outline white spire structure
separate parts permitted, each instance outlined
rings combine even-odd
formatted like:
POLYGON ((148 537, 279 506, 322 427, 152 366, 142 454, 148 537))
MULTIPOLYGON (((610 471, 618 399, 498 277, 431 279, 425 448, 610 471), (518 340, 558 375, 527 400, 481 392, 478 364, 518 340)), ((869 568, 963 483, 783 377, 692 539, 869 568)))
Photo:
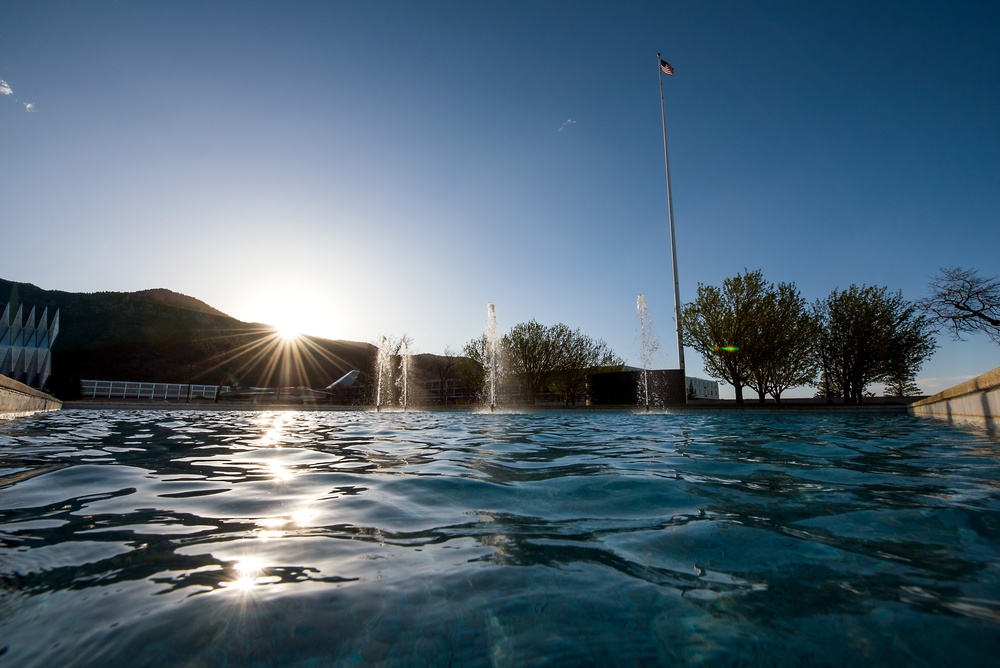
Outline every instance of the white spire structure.
POLYGON ((17 305, 16 311, 12 313, 12 304, 8 302, 0 319, 0 374, 34 387, 43 387, 51 374, 51 346, 59 333, 59 310, 57 309, 50 324, 48 317, 48 307, 44 308, 40 317, 36 317, 35 307, 31 307, 26 319, 23 316, 23 305, 17 305))
POLYGON ((661 112, 668 209, 668 218, 673 276, 674 309, 678 355, 678 367, 681 371, 685 370, 681 321, 681 305, 679 287, 676 245, 670 172, 665 114, 665 103, 663 83, 663 74, 674 76, 674 69, 657 53, 658 72, 661 103, 661 112))

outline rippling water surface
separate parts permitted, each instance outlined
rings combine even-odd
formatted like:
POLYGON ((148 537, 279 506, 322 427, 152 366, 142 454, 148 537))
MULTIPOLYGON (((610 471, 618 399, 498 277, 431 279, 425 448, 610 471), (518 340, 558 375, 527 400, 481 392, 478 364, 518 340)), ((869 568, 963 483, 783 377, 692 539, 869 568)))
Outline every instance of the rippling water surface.
POLYGON ((1000 447, 996 439, 908 416, 567 413, 516 414, 312 412, 65 411, 0 422, 0 664, 16 666, 123 665, 175 666, 474 665, 991 665, 1000 649, 1000 447))

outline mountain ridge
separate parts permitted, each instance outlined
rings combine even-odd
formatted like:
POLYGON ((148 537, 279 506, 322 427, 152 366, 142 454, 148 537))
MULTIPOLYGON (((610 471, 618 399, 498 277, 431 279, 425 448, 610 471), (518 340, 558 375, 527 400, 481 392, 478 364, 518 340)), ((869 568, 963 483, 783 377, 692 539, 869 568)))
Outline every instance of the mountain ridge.
POLYGON ((56 308, 60 310, 60 330, 52 348, 52 373, 47 388, 59 398, 70 399, 79 394, 79 380, 84 379, 256 386, 323 386, 353 369, 370 370, 375 348, 372 344, 305 336, 299 338, 299 348, 292 350, 272 326, 240 321, 196 298, 161 287, 134 292, 109 292, 79 293, 57 290, 46 290, 32 284, 0 279, 0 303, 11 303, 13 313, 23 304, 25 317, 34 305, 37 319, 48 306, 50 322, 56 308))

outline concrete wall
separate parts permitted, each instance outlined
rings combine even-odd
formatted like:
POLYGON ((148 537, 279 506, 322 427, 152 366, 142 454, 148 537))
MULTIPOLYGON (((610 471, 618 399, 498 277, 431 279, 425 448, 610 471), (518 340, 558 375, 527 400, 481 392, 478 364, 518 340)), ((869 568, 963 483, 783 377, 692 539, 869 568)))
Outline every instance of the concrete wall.
POLYGON ((0 375, 0 417, 6 417, 12 414, 21 414, 41 411, 56 410, 62 407, 62 401, 5 376, 0 375))
POLYGON ((971 425, 983 428, 991 435, 1000 434, 1000 367, 968 381, 947 389, 939 393, 911 404, 907 409, 912 415, 925 416, 946 420, 951 424, 971 425))

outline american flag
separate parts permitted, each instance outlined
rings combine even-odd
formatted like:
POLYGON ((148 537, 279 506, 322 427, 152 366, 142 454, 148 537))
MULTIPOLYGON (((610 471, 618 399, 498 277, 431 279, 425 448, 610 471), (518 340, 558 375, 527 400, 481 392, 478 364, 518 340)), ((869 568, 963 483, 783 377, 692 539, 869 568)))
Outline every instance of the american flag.
POLYGON ((674 71, 673 67, 664 60, 660 59, 660 68, 662 72, 668 75, 674 75, 674 71))

